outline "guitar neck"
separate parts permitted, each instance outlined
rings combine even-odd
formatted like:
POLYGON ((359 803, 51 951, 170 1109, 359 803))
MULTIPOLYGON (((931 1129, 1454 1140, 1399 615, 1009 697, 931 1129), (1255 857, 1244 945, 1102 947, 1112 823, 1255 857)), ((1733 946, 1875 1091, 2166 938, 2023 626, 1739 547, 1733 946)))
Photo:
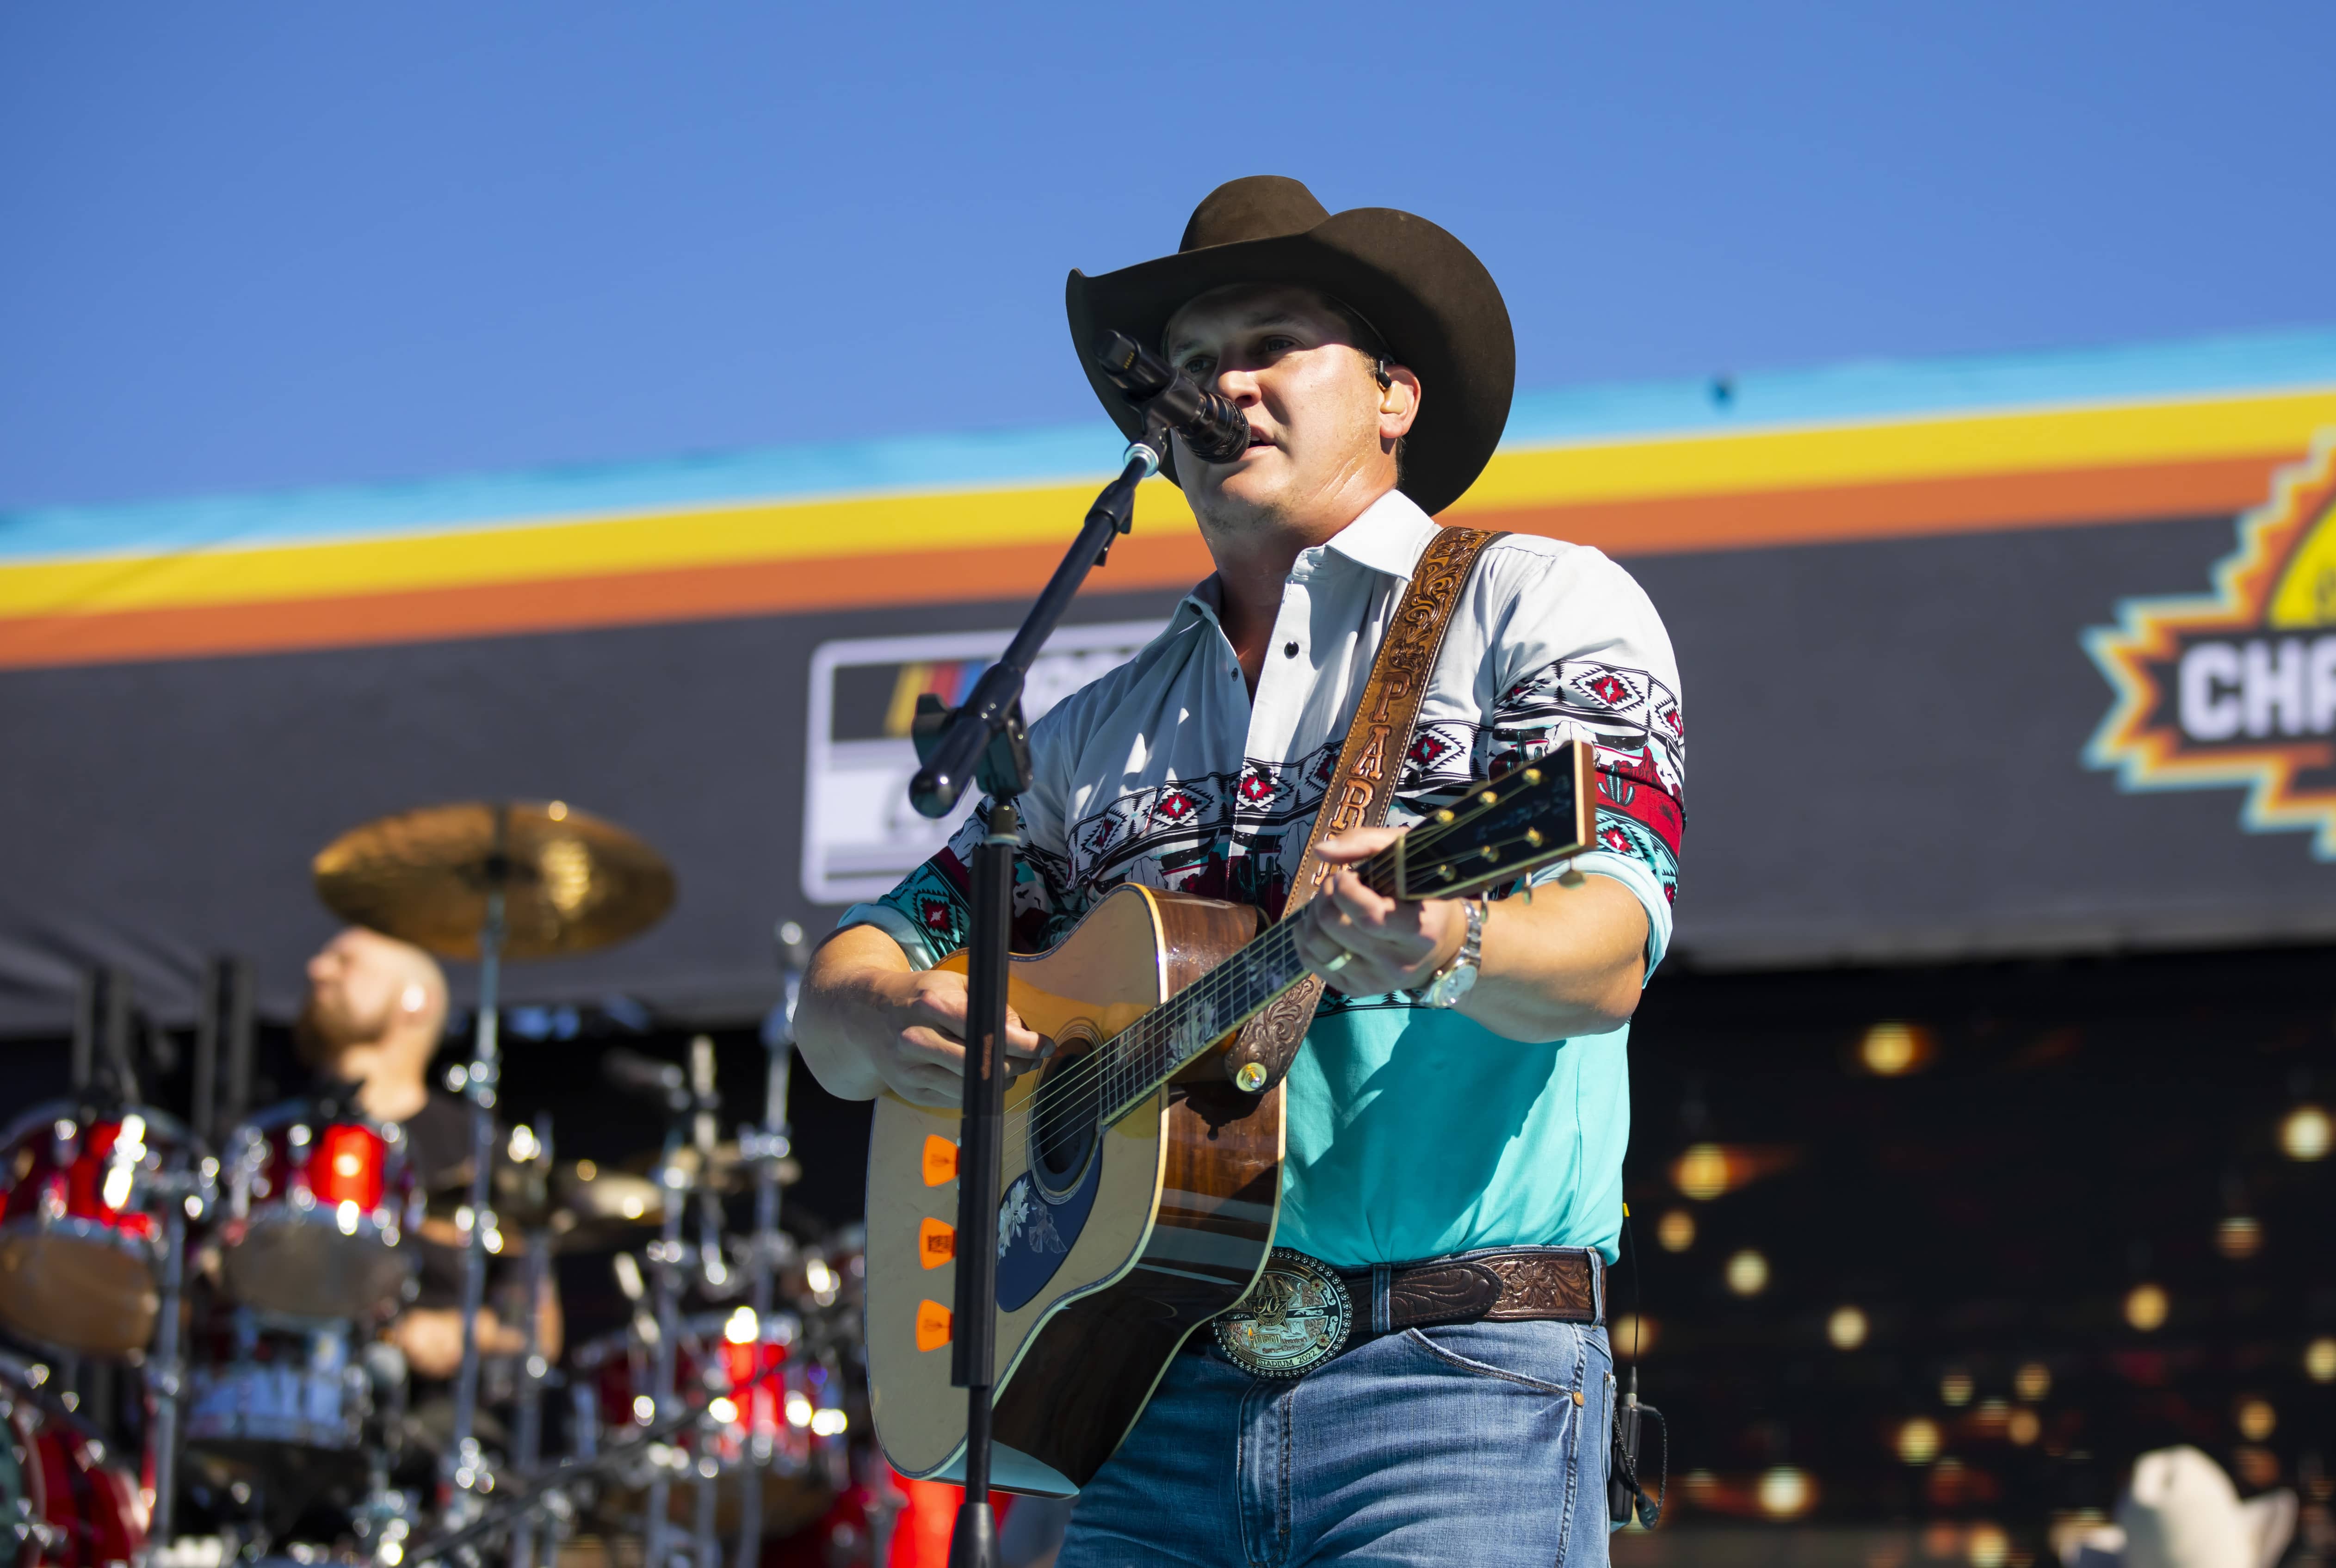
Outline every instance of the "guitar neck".
MULTIPOLYGON (((1453 807, 1437 810, 1394 842, 1351 868, 1367 887, 1390 899, 1455 898, 1519 877, 1539 865, 1576 855, 1592 844, 1595 823, 1594 757, 1587 742, 1569 738, 1534 765, 1479 785, 1453 807)), ((1138 1019, 1095 1053, 1105 1125, 1149 1097, 1181 1069, 1302 981, 1307 972, 1298 952, 1296 920, 1286 917, 1182 992, 1138 1019)))
MULTIPOLYGON (((1297 920, 1286 918, 1262 932, 1229 959, 1115 1037, 1101 1052, 1105 1125, 1152 1096, 1176 1073, 1304 979, 1308 972, 1298 952, 1297 920)), ((1385 894, 1394 888, 1398 863, 1392 850, 1380 852, 1353 868, 1366 884, 1385 894)))

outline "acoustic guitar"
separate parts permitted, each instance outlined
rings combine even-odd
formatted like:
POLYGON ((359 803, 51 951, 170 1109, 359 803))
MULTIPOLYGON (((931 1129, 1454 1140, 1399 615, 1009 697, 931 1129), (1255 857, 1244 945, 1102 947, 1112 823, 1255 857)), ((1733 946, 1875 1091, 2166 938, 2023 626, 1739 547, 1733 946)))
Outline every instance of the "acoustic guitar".
MULTIPOLYGON (((1014 1490, 1066 1496, 1082 1487, 1122 1441, 1186 1336, 1242 1300, 1271 1252, 1278 1210, 1284 1129, 1280 1085, 1251 1094, 1229 1082, 1221 1056, 1241 1026, 1305 979, 1291 921, 1260 929, 1257 909, 1124 884, 1104 897, 1053 950, 1013 959, 1010 1005, 1054 1048, 1007 1087, 999 1210, 994 1235, 956 1235, 958 1114, 882 1095, 875 1107, 867 1194, 866 1346, 877 1435, 893 1467, 914 1478, 962 1478, 966 1398, 950 1385, 954 1258, 960 1243, 998 1248, 994 1484, 1014 1490)), ((1593 847, 1595 781, 1589 745, 1572 740, 1421 823, 1356 869, 1368 886, 1405 900, 1465 895, 1593 847)))

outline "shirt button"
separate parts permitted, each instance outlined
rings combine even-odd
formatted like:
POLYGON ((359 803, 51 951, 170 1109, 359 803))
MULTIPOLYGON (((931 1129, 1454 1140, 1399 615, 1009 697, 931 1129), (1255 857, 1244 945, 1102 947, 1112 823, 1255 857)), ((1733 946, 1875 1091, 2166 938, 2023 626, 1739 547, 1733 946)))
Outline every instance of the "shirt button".
POLYGON ((1295 657, 1299 650, 1299 645, 1293 640, 1285 643, 1283 653, 1286 657, 1295 657))

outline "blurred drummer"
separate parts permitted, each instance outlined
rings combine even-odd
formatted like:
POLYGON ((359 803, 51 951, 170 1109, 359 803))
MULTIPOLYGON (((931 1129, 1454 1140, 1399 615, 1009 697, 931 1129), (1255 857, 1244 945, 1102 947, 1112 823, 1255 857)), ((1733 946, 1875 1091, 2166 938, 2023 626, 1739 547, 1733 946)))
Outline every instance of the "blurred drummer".
MULTIPOLYGON (((369 1119, 400 1125, 419 1187, 433 1194, 469 1188, 472 1135, 468 1104, 431 1086, 428 1069, 439 1048, 448 1010, 448 989, 442 969, 428 952, 367 929, 353 927, 335 937, 307 964, 309 992, 297 1031, 302 1059, 326 1079, 356 1086, 356 1105, 369 1119)), ((461 1367, 463 1259, 461 1232, 449 1222, 433 1217, 421 1227, 417 1297, 387 1329, 416 1378, 436 1381, 453 1378, 461 1367)), ((525 1333, 482 1305, 478 1339, 482 1354, 523 1354, 525 1333)), ((558 1359, 563 1326, 555 1290, 548 1292, 540 1326, 546 1358, 558 1359)))

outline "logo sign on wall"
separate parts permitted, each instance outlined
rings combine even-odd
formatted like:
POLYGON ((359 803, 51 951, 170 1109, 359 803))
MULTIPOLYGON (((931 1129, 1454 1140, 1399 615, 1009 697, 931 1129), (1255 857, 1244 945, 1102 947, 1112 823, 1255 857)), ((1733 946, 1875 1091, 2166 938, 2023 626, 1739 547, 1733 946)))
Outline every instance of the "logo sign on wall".
MULTIPOLYGON (((817 647, 811 660, 803 868, 803 893, 815 904, 848 903, 879 897, 943 845, 977 803, 971 791, 948 820, 933 821, 918 814, 909 803, 907 788, 918 765, 909 729, 919 696, 930 691, 953 706, 1004 649, 1013 633, 1000 631, 832 641, 817 647)), ((1130 657, 1163 629, 1163 621, 1142 621, 1059 628, 1029 674, 1023 700, 1025 717, 1033 724, 1054 704, 1130 657)))
POLYGON ((2130 791, 2237 787, 2246 791, 2240 823, 2249 832, 2310 832, 2317 858, 2336 861, 2336 435, 2323 436, 2306 461, 2280 472, 2270 502, 2240 520, 2238 550, 2216 565, 2211 594, 2126 599, 2116 626, 2092 628, 2084 638, 2088 651, 2117 693, 2117 701, 2086 751, 2088 765, 2117 773, 2120 789, 2130 791))

